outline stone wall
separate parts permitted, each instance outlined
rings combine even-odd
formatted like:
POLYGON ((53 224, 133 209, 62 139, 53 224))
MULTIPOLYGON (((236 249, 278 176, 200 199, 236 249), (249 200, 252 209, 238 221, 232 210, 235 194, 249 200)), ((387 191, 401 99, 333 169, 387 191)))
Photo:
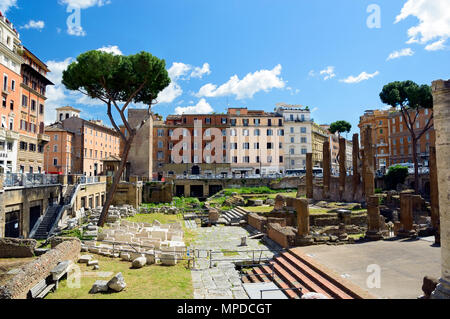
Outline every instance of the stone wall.
POLYGON ((82 185, 79 190, 74 204, 73 211, 79 211, 82 207, 87 208, 94 208, 97 206, 103 206, 103 203, 106 199, 106 178, 101 176, 101 182, 93 184, 82 185), (98 201, 100 205, 96 205, 96 201, 98 201))
POLYGON ((342 198, 339 187, 340 185, 338 177, 330 177, 330 188, 327 194, 324 193, 323 185, 317 183, 314 185, 313 198, 318 201, 324 200, 339 201, 359 203, 365 203, 365 198, 363 195, 363 188, 360 183, 360 187, 358 187, 356 192, 353 191, 353 176, 347 176, 345 180, 345 187, 342 191, 342 198))
POLYGON ((283 227, 281 226, 277 223, 269 223, 267 229, 267 234, 269 238, 277 243, 284 248, 289 248, 295 246, 295 241, 296 233, 294 228, 290 227, 283 227))
POLYGON ((248 218, 248 224, 254 228, 255 228, 262 232, 265 232, 267 222, 267 218, 263 217, 260 216, 254 213, 250 213, 247 218, 248 218))
POLYGON ((121 182, 118 186, 111 205, 117 206, 126 205, 130 205, 137 209, 142 203, 142 192, 143 186, 142 182, 131 183, 125 182, 121 182))
POLYGON ((151 182, 149 183, 144 183, 143 188, 142 195, 144 203, 171 203, 173 198, 173 187, 172 183, 151 182))
POLYGON ((36 240, 32 239, 26 239, 4 238, 0 238, 0 258, 25 258, 34 256, 34 250, 37 244, 36 240))
POLYGON ((79 257, 81 247, 81 243, 78 239, 74 239, 62 243, 42 256, 20 268, 19 272, 4 285, 0 287, 0 299, 26 299, 27 295, 31 288, 50 275, 50 271, 57 266, 60 262, 70 260, 76 262, 79 257))
MULTIPOLYGON (((339 218, 338 214, 324 214, 322 215, 309 215, 310 221, 310 225, 313 226, 323 227, 330 226, 338 226, 345 221, 339 218)), ((352 214, 350 224, 362 227, 367 227, 368 222, 367 215, 363 214, 359 215, 352 214)))

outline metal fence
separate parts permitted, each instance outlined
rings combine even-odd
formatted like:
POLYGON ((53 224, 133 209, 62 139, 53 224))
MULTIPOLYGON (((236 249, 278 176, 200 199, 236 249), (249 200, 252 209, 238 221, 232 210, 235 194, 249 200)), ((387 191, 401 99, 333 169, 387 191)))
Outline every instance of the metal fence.
POLYGON ((4 185, 6 187, 32 187, 50 185, 55 185, 59 184, 59 180, 58 175, 38 174, 28 174, 15 173, 11 174, 5 174, 4 185))

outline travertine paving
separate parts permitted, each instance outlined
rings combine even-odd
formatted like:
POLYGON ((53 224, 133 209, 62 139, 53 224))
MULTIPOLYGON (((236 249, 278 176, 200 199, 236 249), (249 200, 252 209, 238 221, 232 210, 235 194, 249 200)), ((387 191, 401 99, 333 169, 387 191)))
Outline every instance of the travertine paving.
POLYGON ((265 259, 271 259, 275 252, 269 250, 277 247, 269 247, 263 244, 259 240, 247 238, 247 246, 241 247, 241 238, 251 235, 246 229, 239 227, 227 227, 219 226, 208 228, 198 228, 194 230, 197 232, 197 239, 189 248, 196 253, 195 264, 195 268, 191 271, 194 289, 194 299, 248 299, 248 296, 243 288, 239 273, 235 268, 235 262, 265 259), (224 251, 233 251, 234 253, 224 255, 224 251))

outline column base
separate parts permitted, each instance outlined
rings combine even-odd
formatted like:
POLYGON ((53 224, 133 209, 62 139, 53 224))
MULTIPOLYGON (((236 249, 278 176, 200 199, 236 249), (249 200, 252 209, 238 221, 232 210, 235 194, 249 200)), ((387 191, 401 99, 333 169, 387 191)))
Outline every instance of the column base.
POLYGON ((442 278, 439 281, 439 283, 436 288, 436 289, 431 295, 431 299, 450 299, 450 282, 447 281, 442 278))
POLYGON ((402 230, 400 230, 397 235, 400 238, 416 238, 418 236, 416 231, 412 230, 408 231, 402 230))
POLYGON ((379 231, 367 231, 365 237, 365 239, 372 241, 374 241, 383 240, 384 238, 381 232, 379 231))
POLYGON ((298 236, 295 238, 295 242, 296 246, 309 246, 314 244, 314 240, 312 236, 298 236))

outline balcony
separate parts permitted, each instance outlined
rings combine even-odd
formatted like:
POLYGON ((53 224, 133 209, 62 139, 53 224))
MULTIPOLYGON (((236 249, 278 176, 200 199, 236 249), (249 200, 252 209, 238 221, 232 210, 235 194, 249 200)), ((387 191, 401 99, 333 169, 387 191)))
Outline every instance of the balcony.
POLYGON ((25 174, 16 173, 12 174, 5 174, 4 185, 6 187, 23 187, 27 188, 54 185, 59 185, 59 180, 58 175, 32 174, 25 174))
POLYGON ((38 134, 38 138, 39 142, 49 143, 51 139, 52 138, 48 135, 44 134, 38 134))

